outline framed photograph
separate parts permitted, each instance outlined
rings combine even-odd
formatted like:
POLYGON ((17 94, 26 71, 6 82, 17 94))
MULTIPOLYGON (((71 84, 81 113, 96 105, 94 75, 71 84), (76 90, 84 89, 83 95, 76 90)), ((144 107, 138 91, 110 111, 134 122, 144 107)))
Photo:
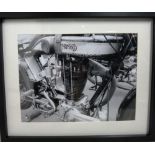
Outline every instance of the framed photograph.
POLYGON ((155 141, 155 110, 154 91, 155 85, 154 81, 155 59, 154 49, 155 27, 155 13, 0 13, 0 79, 0 126, 2 141, 155 141))

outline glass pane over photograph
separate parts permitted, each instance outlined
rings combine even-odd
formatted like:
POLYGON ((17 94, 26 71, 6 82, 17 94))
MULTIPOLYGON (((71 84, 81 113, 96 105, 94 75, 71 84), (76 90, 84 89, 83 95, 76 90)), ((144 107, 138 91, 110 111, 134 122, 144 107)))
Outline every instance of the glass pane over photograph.
POLYGON ((117 33, 93 34, 88 34, 19 34, 18 37, 19 74, 20 94, 21 121, 26 122, 67 122, 116 121, 135 120, 136 104, 136 91, 137 57, 137 43, 138 35, 135 33, 117 33))

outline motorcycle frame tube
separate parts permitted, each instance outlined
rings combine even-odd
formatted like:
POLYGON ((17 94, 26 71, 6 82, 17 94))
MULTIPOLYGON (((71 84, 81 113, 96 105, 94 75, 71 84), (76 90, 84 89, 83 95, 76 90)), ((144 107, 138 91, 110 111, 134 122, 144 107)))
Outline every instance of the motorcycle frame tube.
POLYGON ((77 141, 81 142, 88 141, 88 142, 93 141, 115 141, 113 142, 123 141, 127 142, 128 141, 134 141, 138 142, 147 141, 155 141, 155 103, 155 94, 154 96, 155 88, 155 52, 154 53, 155 48, 155 44, 152 44, 152 59, 151 78, 150 111, 150 119, 148 123, 149 123, 149 131, 147 135, 141 135, 135 136, 137 135, 109 136, 105 136, 101 135, 97 136, 96 135, 88 136, 8 136, 7 120, 5 94, 4 74, 3 47, 3 39, 2 32, 3 34, 2 25, 4 19, 34 19, 55 18, 53 19, 60 18, 113 18, 133 18, 131 19, 144 18, 151 19, 153 22, 152 29, 153 37, 152 41, 155 42, 155 13, 137 12, 123 12, 116 12, 108 13, 110 12, 102 13, 97 13, 93 12, 93 13, 88 12, 82 13, 75 13, 77 12, 71 13, 72 12, 66 13, 67 12, 63 13, 64 12, 58 13, 41 13, 35 12, 37 13, 14 13, 8 12, 10 13, 2 12, 4 13, 0 13, 0 65, 0 71, 1 69, 0 76, 0 96, 1 100, 0 109, 0 123, 1 137, 2 141, 8 142, 9 140, 10 142, 17 141, 37 141, 35 142, 42 141, 68 141, 72 142, 77 141))

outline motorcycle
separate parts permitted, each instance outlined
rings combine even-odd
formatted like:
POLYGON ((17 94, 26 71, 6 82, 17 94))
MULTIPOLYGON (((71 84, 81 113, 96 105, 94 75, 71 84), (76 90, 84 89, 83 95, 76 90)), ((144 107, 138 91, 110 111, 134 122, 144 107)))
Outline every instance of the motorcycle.
POLYGON ((36 35, 30 42, 18 43, 19 59, 20 101, 21 105, 21 109, 27 109, 33 106, 33 111, 31 115, 25 116, 29 122, 39 115, 43 114, 47 117, 50 117, 55 114, 63 121, 109 121, 109 103, 117 87, 124 90, 128 90, 129 91, 120 105, 116 119, 117 120, 131 120, 135 119, 136 80, 136 76, 137 62, 136 58, 137 52, 137 38, 136 34, 94 34, 80 35, 82 34, 74 35, 48 35, 36 35), (125 87, 120 83, 125 83, 131 87, 125 87), (88 92, 93 92, 91 96, 88 92))

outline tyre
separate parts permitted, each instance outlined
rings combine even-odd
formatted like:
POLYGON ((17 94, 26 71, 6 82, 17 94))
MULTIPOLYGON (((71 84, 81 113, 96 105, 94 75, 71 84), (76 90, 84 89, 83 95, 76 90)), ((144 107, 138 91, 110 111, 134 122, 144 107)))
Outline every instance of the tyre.
POLYGON ((123 101, 119 108, 116 120, 118 121, 129 120, 135 120, 135 116, 136 102, 136 89, 133 89, 130 91, 129 92, 123 101))

